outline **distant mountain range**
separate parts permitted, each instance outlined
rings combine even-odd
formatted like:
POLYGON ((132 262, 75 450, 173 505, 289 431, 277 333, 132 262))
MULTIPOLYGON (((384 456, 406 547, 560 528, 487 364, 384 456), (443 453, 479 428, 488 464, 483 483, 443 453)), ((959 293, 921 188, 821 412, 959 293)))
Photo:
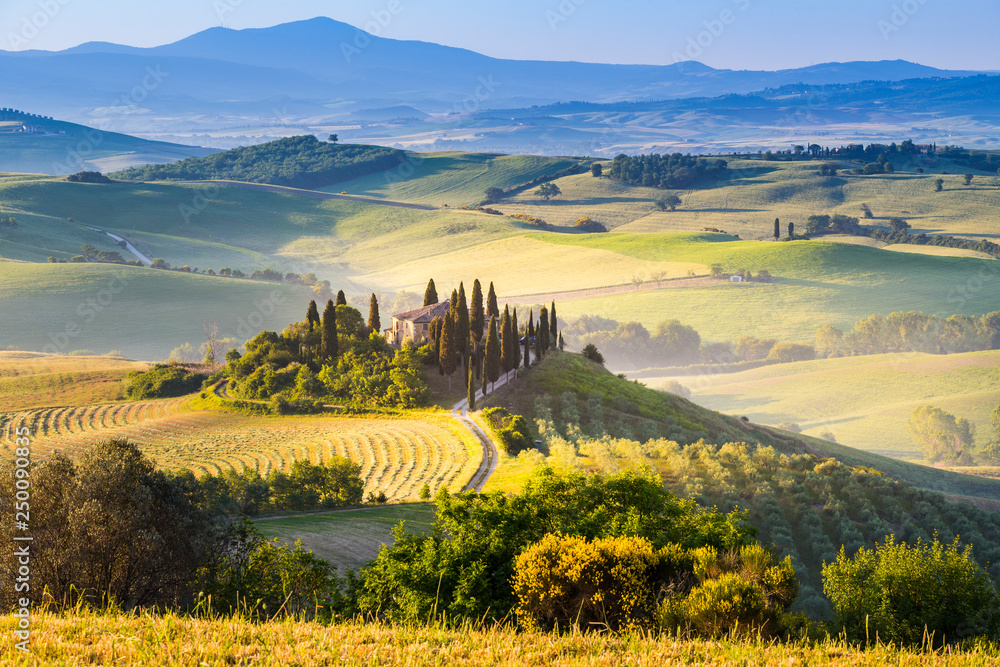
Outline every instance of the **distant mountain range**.
POLYGON ((977 72, 941 70, 904 61, 830 63, 774 72, 720 70, 692 61, 663 66, 504 60, 437 44, 380 38, 333 19, 318 18, 262 29, 234 30, 215 27, 169 45, 143 48, 93 42, 58 52, 32 51, 0 52, 0 90, 4 90, 4 104, 68 119, 134 133, 167 135, 204 132, 205 137, 238 135, 242 133, 285 134, 285 126, 312 127, 357 121, 360 114, 377 121, 411 106, 418 115, 542 105, 579 100, 597 103, 662 100, 742 94, 792 84, 818 85, 972 75, 977 72))

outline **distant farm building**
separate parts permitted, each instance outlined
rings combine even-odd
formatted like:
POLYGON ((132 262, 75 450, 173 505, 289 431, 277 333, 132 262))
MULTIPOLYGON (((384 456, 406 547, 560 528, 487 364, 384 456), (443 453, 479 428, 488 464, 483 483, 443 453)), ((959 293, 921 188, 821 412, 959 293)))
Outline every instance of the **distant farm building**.
POLYGON ((417 342, 427 339, 431 321, 436 318, 444 318, 450 308, 450 302, 445 301, 391 316, 392 327, 384 331, 386 339, 390 344, 399 345, 407 338, 417 342))
POLYGON ((730 277, 730 282, 737 283, 744 282, 744 280, 742 276, 736 275, 734 275, 730 277))

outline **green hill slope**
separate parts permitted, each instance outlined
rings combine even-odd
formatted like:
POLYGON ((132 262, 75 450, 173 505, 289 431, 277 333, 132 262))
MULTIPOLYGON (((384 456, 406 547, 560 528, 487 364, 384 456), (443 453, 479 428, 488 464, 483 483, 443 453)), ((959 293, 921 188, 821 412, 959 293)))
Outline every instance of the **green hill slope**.
MULTIPOLYGON (((752 421, 765 424, 796 423, 810 436, 832 431, 838 441, 860 449, 915 462, 923 461, 923 455, 907 433, 907 421, 915 407, 931 404, 967 418, 977 427, 977 445, 986 444, 991 435, 990 414, 1000 400, 1000 351, 984 351, 953 355, 893 354, 818 360, 771 366, 732 374, 674 378, 682 384, 688 383, 698 404, 731 414, 747 415, 752 421)), ((661 386, 671 378, 648 377, 642 380, 653 387, 661 386)))
POLYGON ((6 315, 0 319, 0 346, 59 353, 83 349, 101 353, 114 349, 131 358, 154 360, 164 358, 175 347, 189 342, 196 348, 205 339, 204 324, 217 323, 221 337, 237 337, 241 342, 264 329, 280 329, 291 320, 300 319, 312 292, 305 287, 106 264, 37 264, 0 262, 0 303, 6 315))
POLYGON ((110 171, 146 164, 172 162, 191 157, 202 157, 217 151, 212 149, 148 140, 128 135, 67 122, 6 112, 0 114, 0 172, 35 173, 65 175, 85 170, 110 171), (33 130, 28 133, 20 131, 26 124, 33 130))

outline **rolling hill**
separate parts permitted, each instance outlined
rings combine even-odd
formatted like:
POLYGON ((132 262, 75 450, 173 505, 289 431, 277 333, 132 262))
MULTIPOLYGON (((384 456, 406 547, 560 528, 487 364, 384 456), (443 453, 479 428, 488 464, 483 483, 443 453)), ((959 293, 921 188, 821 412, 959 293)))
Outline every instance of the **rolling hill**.
POLYGON ((82 171, 112 171, 140 165, 167 163, 191 157, 200 157, 212 154, 216 150, 160 141, 152 141, 109 130, 113 125, 102 126, 103 129, 8 110, 0 112, 0 172, 66 175, 82 171), (30 127, 28 132, 22 131, 25 126, 30 127))

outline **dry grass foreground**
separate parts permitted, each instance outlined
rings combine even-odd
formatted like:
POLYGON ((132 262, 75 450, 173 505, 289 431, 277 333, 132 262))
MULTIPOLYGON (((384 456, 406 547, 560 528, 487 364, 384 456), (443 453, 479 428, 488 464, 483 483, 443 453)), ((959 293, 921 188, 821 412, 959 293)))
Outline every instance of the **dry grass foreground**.
POLYGON ((681 640, 668 636, 622 636, 606 634, 540 634, 501 629, 450 629, 437 626, 395 626, 357 622, 328 625, 287 620, 255 624, 238 618, 210 620, 167 614, 163 616, 102 614, 83 611, 71 614, 35 613, 29 654, 14 648, 14 616, 0 616, 0 635, 10 638, 0 649, 0 665, 175 665, 538 665, 780 665, 784 666, 821 665, 860 667, 890 665, 994 665, 1000 656, 995 648, 940 652, 906 650, 880 645, 864 651, 838 642, 770 644, 751 640, 681 640))

